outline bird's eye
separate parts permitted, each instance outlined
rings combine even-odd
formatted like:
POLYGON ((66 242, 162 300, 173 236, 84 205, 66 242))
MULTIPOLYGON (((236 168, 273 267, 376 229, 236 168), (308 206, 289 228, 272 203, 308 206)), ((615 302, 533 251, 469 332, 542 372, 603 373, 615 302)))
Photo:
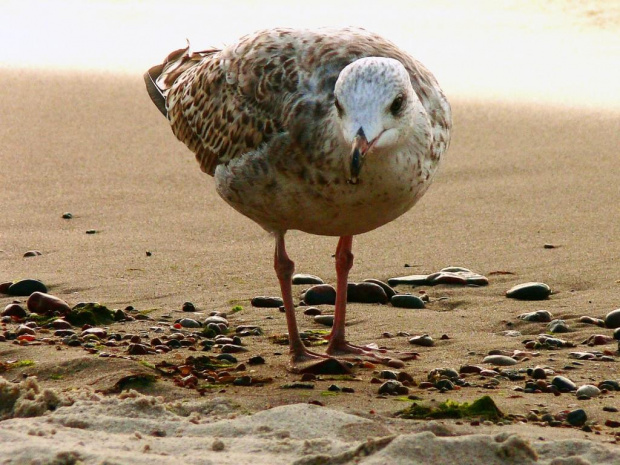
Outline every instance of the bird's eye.
POLYGON ((338 99, 336 97, 334 103, 334 104, 337 110, 339 117, 342 117, 344 113, 344 111, 338 99))
POLYGON ((391 105, 389 109, 389 110, 393 116, 397 116, 397 115, 401 110, 403 106, 404 100, 404 96, 400 93, 394 100, 391 105))

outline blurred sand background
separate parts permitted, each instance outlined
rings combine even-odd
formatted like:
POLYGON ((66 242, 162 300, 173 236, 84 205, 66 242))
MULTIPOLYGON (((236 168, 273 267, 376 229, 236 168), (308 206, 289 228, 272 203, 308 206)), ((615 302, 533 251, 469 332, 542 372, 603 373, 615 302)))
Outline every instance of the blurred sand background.
MULTIPOLYGON (((284 317, 276 310, 251 309, 249 298, 280 293, 272 267, 273 241, 263 230, 228 207, 215 193, 212 179, 201 173, 191 153, 176 140, 144 90, 141 73, 189 40, 196 50, 226 44, 253 30, 275 26, 305 27, 359 25, 385 35, 431 68, 453 104, 454 140, 432 188, 412 211, 382 229, 354 238, 352 281, 432 272, 449 265, 461 265, 490 277, 486 288, 426 287, 432 299, 448 297, 420 311, 351 304, 349 334, 354 343, 378 342, 383 331, 451 336, 432 348, 420 348, 421 360, 408 363, 406 370, 421 381, 433 367, 479 363, 490 349, 523 349, 522 340, 545 330, 516 320, 521 312, 545 309, 568 322, 573 331, 564 337, 576 343, 605 330, 577 322, 581 315, 601 317, 620 306, 620 196, 618 163, 620 159, 620 2, 535 1, 405 2, 383 6, 378 2, 316 2, 296 7, 287 2, 143 2, 137 1, 51 2, 5 1, 1 4, 0 56, 0 282, 30 277, 43 280, 54 294, 70 302, 99 301, 113 308, 133 307, 181 316, 181 304, 189 299, 203 312, 244 305, 234 322, 260 324, 268 335, 284 333, 284 317), (505 299, 504 292, 514 284, 543 280, 555 291, 547 302, 521 302, 505 299), (502 335, 509 321, 525 335, 515 339, 502 335), (23 258, 24 251, 41 250, 41 257, 23 258), (75 215, 69 222, 60 217, 65 211, 75 215), (512 275, 490 275, 494 271, 511 271, 512 275)), ((53 366, 84 358, 82 350, 53 351, 45 346, 22 347, 0 342, 0 360, 35 359, 35 366, 5 375, 15 381, 21 373, 38 374, 42 385, 62 391, 82 383, 97 387, 100 374, 115 371, 115 364, 90 356, 83 370, 58 381, 45 376, 53 366)), ((320 397, 277 390, 280 384, 296 378, 285 371, 286 356, 273 356, 274 348, 266 339, 250 348, 269 359, 261 374, 278 377, 275 385, 262 390, 237 388, 223 394, 251 411, 320 397)), ((602 405, 620 406, 618 394, 590 400, 586 408, 571 395, 513 398, 510 383, 492 394, 502 410, 524 413, 542 403, 554 411, 583 407, 599 423, 618 415, 602 412, 602 405)), ((313 273, 333 284, 335 240, 292 232, 288 234, 288 250, 299 272, 313 273)), ((367 373, 353 395, 320 399, 338 411, 393 413, 404 405, 389 399, 379 399, 367 373)), ((598 435, 526 425, 518 430, 524 437, 564 437, 611 442, 615 433, 608 428, 598 435)), ((618 378, 617 363, 588 362, 569 376, 579 384, 618 378)), ((550 361, 547 354, 522 366, 546 364, 558 369, 570 362, 564 351, 550 361)), ((172 399, 193 395, 165 384, 153 393, 172 399)), ((450 398, 472 401, 483 391, 463 389, 450 398)), ((389 343, 400 351, 410 347, 406 338, 395 338, 389 343)), ((29 431, 16 420, 8 420, 8 429, 29 431)), ((317 327, 307 318, 299 317, 302 328, 317 327)), ((1 308, 13 299, 0 296, 1 308)), ((136 332, 144 322, 125 328, 136 332)), ((437 397, 420 391, 422 398, 437 397)))

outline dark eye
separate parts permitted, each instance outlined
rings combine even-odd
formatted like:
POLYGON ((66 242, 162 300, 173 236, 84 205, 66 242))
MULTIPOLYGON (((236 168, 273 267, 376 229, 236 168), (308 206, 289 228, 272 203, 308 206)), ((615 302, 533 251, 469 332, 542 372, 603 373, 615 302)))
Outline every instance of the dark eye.
POLYGON ((336 97, 334 103, 334 104, 337 110, 339 117, 342 117, 344 113, 344 111, 338 99, 336 97))
POLYGON ((398 114, 401 110, 403 106, 404 100, 404 96, 400 93, 394 100, 391 105, 389 110, 393 116, 397 116, 398 114))

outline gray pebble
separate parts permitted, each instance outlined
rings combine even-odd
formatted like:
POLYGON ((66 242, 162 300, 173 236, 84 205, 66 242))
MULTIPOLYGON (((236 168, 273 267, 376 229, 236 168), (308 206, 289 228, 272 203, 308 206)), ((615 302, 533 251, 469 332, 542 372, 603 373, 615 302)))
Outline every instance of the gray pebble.
POLYGON ((302 295, 302 298, 307 305, 331 305, 335 304, 336 295, 336 291, 334 287, 328 284, 320 284, 322 285, 317 285, 310 288, 302 295))
POLYGON ((26 252, 25 252, 23 256, 25 258, 39 256, 43 255, 42 254, 40 251, 36 250, 31 250, 26 252))
POLYGON ((378 394, 383 395, 381 394, 394 395, 405 395, 409 392, 408 388, 398 381, 394 380, 388 380, 380 386, 378 390, 378 394))
POLYGON ((229 353, 221 353, 216 356, 216 359, 230 362, 231 363, 237 363, 238 361, 236 357, 229 353))
POLYGON ((548 298, 551 293, 551 289, 547 284, 538 282, 529 282, 514 286, 506 292, 506 297, 522 300, 543 300, 548 298))
POLYGON ((607 328, 615 329, 616 328, 620 328, 620 309, 616 309, 616 310, 609 312, 605 317, 604 321, 607 328))
POLYGON ((395 307, 403 308, 420 309, 424 309, 425 307, 424 301, 419 297, 412 295, 408 295, 398 294, 391 297, 390 303, 395 307))
POLYGON ((514 365, 518 363, 514 358, 508 356, 502 355, 489 355, 484 358, 482 362, 499 366, 509 366, 514 365))
POLYGON ((384 370, 380 371, 379 376, 382 379, 388 379, 397 380, 398 378, 398 373, 394 371, 390 370, 384 370))
POLYGON ((182 327, 189 328, 199 328, 202 326, 201 323, 193 319, 187 318, 183 318, 179 320, 179 325, 180 323, 182 327))
POLYGON ((552 321, 547 325, 548 330, 552 333, 564 333, 569 332, 569 328, 567 324, 564 320, 560 319, 556 319, 552 321))
POLYGON ((292 278, 292 285, 309 285, 324 284, 324 281, 319 277, 313 275, 307 274, 295 274, 292 278))
POLYGON ((577 409, 572 411, 567 414, 566 421, 573 426, 583 426, 587 420, 587 416, 586 412, 582 409, 577 409))
POLYGON ((316 323, 331 327, 332 325, 333 327, 334 319, 334 315, 318 315, 313 318, 316 323))
POLYGON ((577 387, 574 382, 567 378, 563 376, 555 376, 551 381, 551 385, 555 386, 561 392, 567 392, 576 391, 577 387))
POLYGON ((577 397, 581 397, 582 396, 590 398, 599 396, 601 392, 599 388, 593 385, 589 385, 587 384, 579 387, 576 392, 577 397))
POLYGON ((518 317, 519 319, 531 322, 550 322, 552 319, 552 314, 545 310, 538 310, 538 311, 520 314, 518 317))
POLYGON ((220 316, 211 316, 206 319, 203 324, 208 325, 212 323, 217 324, 222 324, 222 323, 228 326, 228 321, 227 319, 220 316))

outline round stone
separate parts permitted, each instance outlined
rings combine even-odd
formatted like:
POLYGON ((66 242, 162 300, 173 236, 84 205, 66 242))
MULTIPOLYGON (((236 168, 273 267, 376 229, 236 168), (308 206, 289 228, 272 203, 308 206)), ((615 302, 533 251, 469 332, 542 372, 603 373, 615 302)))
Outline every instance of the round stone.
POLYGON ((187 301, 189 302, 184 302, 182 306, 182 311, 185 312, 195 312, 196 310, 195 305, 191 302, 187 301))
POLYGON ((412 344, 426 347, 430 347, 434 346, 434 340, 428 335, 423 335, 421 336, 415 336, 410 339, 409 338, 409 343, 412 344))
POLYGON ((613 337, 615 340, 619 340, 620 342, 620 327, 619 327, 614 330, 613 337))
POLYGON ((131 344, 128 346, 127 353, 130 355, 144 355, 148 354, 149 350, 149 349, 146 345, 140 344, 131 344))
POLYGON ((256 296, 251 301, 251 305, 258 308, 277 308, 283 305, 283 301, 281 297, 276 297, 256 296))
POLYGON ((248 364, 251 365, 258 365, 265 364, 265 360, 262 356, 258 355, 252 357, 248 360, 248 364))
POLYGON ((222 353, 218 355, 217 354, 216 359, 230 362, 231 363, 237 363, 238 361, 236 357, 229 353, 222 353))
POLYGON ((64 212, 66 213, 63 213, 62 218, 65 219, 72 219, 73 217, 72 213, 68 212, 64 212))
POLYGON ((205 325, 214 324, 223 324, 228 325, 228 321, 227 319, 220 316, 215 316, 215 315, 207 318, 204 322, 205 325))
POLYGON ((324 284, 324 281, 319 277, 309 274, 295 274, 292 278, 292 285, 313 285, 324 284))
POLYGON ((503 355, 489 355, 484 358, 482 362, 494 365, 501 366, 509 366, 517 364, 517 360, 511 357, 503 355))
POLYGON ((393 286, 402 285, 406 285, 419 286, 428 285, 428 279, 429 275, 408 275, 410 276, 396 277, 388 279, 388 285, 393 286))
POLYGON ((420 309, 424 309, 425 307, 424 301, 419 297, 413 295, 397 294, 391 298, 390 302, 394 307, 403 308, 420 309))
POLYGON ((55 296, 42 292, 33 292, 27 300, 27 307, 30 312, 39 314, 58 313, 62 315, 68 315, 71 311, 71 307, 63 300, 55 296))
POLYGON ((397 380, 398 378, 398 373, 394 371, 390 370, 381 370, 379 374, 379 378, 397 380))
POLYGON ((315 307, 308 307, 305 311, 304 309, 304 314, 308 316, 314 316, 321 315, 321 310, 315 307))
POLYGON ((302 299, 304 300, 307 305, 331 305, 335 304, 336 296, 336 291, 332 285, 326 284, 322 284, 320 285, 316 285, 310 288, 302 295, 302 299))
POLYGON ((14 296, 29 296, 35 292, 47 293, 47 288, 41 281, 33 279, 25 279, 13 283, 9 286, 7 290, 7 294, 14 296))
POLYGON ((582 396, 590 398, 599 396, 601 392, 599 388, 593 385, 589 385, 587 384, 582 386, 581 386, 577 389, 576 394, 577 397, 582 397, 582 396))
POLYGON ((518 317, 520 319, 531 322, 551 322, 552 318, 552 314, 545 310, 538 310, 538 311, 520 314, 518 317))
POLYGON ((548 298, 551 293, 551 289, 547 284, 539 282, 529 282, 514 286, 506 292, 506 297, 521 300, 543 300, 548 298))
POLYGON ((182 327, 189 328, 200 328, 202 325, 197 321, 193 319, 187 318, 183 318, 179 320, 179 325, 180 323, 182 327))
POLYGON ((82 330, 81 336, 83 337, 89 335, 93 335, 100 339, 103 339, 107 337, 107 332, 105 329, 101 328, 93 327, 94 328, 89 328, 83 331, 82 330))
POLYGON ((39 256, 43 255, 42 254, 40 251, 36 250, 31 250, 26 252, 25 252, 23 256, 25 258, 39 256))
POLYGON ((615 329, 616 328, 620 328, 620 308, 615 310, 608 313, 605 317, 604 321, 607 328, 615 329))
POLYGON ((582 409, 577 409, 568 413, 566 417, 566 421, 573 426, 583 426, 587 420, 587 416, 586 412, 582 409))
POLYGON ((372 283, 381 286, 384 291, 388 298, 389 299, 393 298, 391 297, 395 295, 396 295, 396 291, 390 286, 384 282, 376 279, 370 278, 369 279, 365 279, 364 282, 372 283))
POLYGON ((394 395, 405 395, 409 392, 408 388, 398 381, 394 380, 388 380, 379 387, 378 394, 383 395, 381 394, 394 395))
POLYGON ((570 331, 568 326, 566 322, 564 320, 560 319, 556 319, 552 321, 547 325, 548 330, 552 333, 565 333, 570 331))
POLYGON ((331 327, 332 325, 333 327, 334 319, 334 315, 318 315, 314 317, 314 321, 319 324, 331 327))
POLYGON ((388 301, 388 297, 382 287, 377 284, 366 282, 360 283, 348 283, 347 290, 347 302, 366 303, 373 303, 386 304, 388 301))
POLYGON ((35 335, 36 331, 32 328, 29 327, 25 325, 19 325, 16 330, 16 334, 17 336, 28 335, 35 335))
POLYGON ((551 385, 555 386, 560 392, 568 392, 575 391, 577 388, 576 384, 569 379, 563 376, 555 376, 551 381, 551 385))
POLYGON ((27 317, 27 311, 20 305, 16 303, 11 303, 6 306, 0 315, 1 316, 6 316, 19 318, 19 319, 27 317))

